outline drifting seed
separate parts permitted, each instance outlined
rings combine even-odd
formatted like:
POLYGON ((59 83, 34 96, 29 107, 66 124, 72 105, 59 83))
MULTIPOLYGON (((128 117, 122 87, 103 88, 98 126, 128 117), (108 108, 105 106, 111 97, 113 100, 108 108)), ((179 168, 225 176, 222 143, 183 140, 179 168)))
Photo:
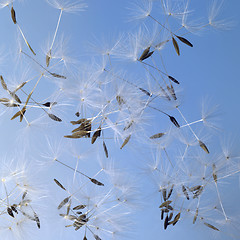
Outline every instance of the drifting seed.
POLYGON ((191 47, 193 47, 192 43, 191 43, 186 39, 182 37, 175 35, 178 39, 187 45, 191 47))
POLYGON ((177 80, 173 77, 168 75, 168 78, 172 81, 177 84, 180 84, 178 80, 177 80))
POLYGON ((182 190, 187 199, 188 200, 189 200, 189 196, 186 189, 184 185, 182 185, 182 190))
POLYGON ((161 220, 163 220, 164 216, 164 212, 165 211, 161 210, 161 220))
POLYGON ((198 140, 200 146, 208 155, 209 153, 209 151, 207 147, 202 141, 198 140))
POLYGON ((101 240, 101 239, 98 235, 94 234, 94 236, 95 240, 101 240))
POLYGON ((81 113, 77 112, 74 114, 78 117, 81 115, 79 114, 81 113))
POLYGON ((61 188, 66 191, 65 187, 56 179, 54 179, 55 183, 61 188))
POLYGON ((2 76, 2 74, 0 77, 2 86, 4 90, 8 90, 7 85, 4 80, 2 76))
POLYGON ((60 122, 62 121, 60 118, 53 114, 49 114, 48 112, 48 115, 52 120, 60 122))
POLYGON ((176 99, 177 101, 177 98, 173 87, 172 84, 170 88, 167 84, 167 88, 169 92, 175 101, 176 99))
POLYGON ((70 123, 73 125, 81 124, 82 123, 88 120, 86 118, 82 118, 76 121, 71 121, 70 123))
POLYGON ((139 90, 140 90, 150 97, 153 95, 151 94, 146 90, 142 88, 139 88, 139 90))
POLYGON ((168 205, 173 201, 169 200, 164 202, 158 207, 160 208, 168 206, 168 205))
POLYGON ((75 207, 74 206, 73 210, 78 210, 83 209, 87 206, 85 205, 79 205, 75 207))
POLYGON ((164 228, 166 231, 168 224, 168 215, 167 215, 164 222, 164 228))
POLYGON ((160 138, 166 134, 164 133, 158 133, 153 135, 149 138, 151 139, 155 139, 160 138))
POLYGON ((93 144, 95 142, 98 137, 100 137, 101 133, 101 127, 99 127, 93 135, 92 138, 91 143, 93 144))
POLYGON ((22 196, 22 199, 23 201, 26 196, 27 194, 27 191, 25 191, 22 196))
POLYGON ((7 210, 8 214, 12 217, 14 218, 14 215, 12 209, 8 207, 7 210))
POLYGON ((65 204, 67 204, 69 200, 71 197, 72 196, 70 196, 66 198, 59 204, 58 209, 58 210, 62 208, 65 204))
POLYGON ((103 146, 106 158, 108 158, 108 152, 105 142, 103 140, 103 146))
POLYGON ((173 189, 174 185, 172 185, 167 197, 167 199, 169 199, 173 191, 173 189))
POLYGON ((14 9, 12 5, 11 12, 11 16, 14 24, 16 24, 17 23, 16 18, 16 14, 14 9))
POLYGON ((47 102, 43 104, 42 105, 46 107, 51 107, 57 104, 57 102, 47 102))
POLYGON ((189 191, 192 192, 199 190, 202 186, 200 185, 196 185, 198 186, 195 186, 191 188, 189 188, 189 191))
POLYGON ((13 99, 19 103, 21 103, 21 101, 19 97, 17 96, 18 95, 13 92, 9 91, 9 95, 10 94, 12 98, 15 98, 13 99))
POLYGON ((217 231, 221 231, 219 229, 212 225, 208 223, 204 222, 205 225, 210 228, 217 231))
POLYGON ((54 73, 48 72, 54 77, 59 78, 66 79, 66 77, 62 75, 54 73))
POLYGON ((162 189, 162 195, 165 202, 167 199, 166 194, 167 192, 165 188, 162 189))
POLYGON ((15 204, 11 206, 11 208, 14 212, 18 214, 18 212, 16 208, 15 209, 16 205, 15 204))
POLYGON ((16 92, 24 86, 27 82, 24 82, 20 84, 13 92, 15 93, 16 92))
POLYGON ((213 178, 216 183, 217 183, 217 178, 216 169, 216 165, 214 164, 212 165, 213 173, 213 178))
POLYGON ((13 117, 10 119, 13 120, 19 116, 20 116, 20 123, 22 120, 21 115, 23 118, 24 113, 25 115, 26 110, 27 109, 23 107, 23 109, 19 111, 15 114, 14 113, 13 117))
POLYGON ((181 215, 180 211, 175 217, 173 221, 169 222, 169 226, 171 224, 173 224, 173 226, 179 221, 180 217, 180 213, 181 215))
POLYGON ((150 48, 151 47, 149 47, 145 49, 139 59, 139 61, 144 61, 142 60, 146 59, 146 56, 149 54, 150 48))
POLYGON ((168 222, 169 221, 171 220, 173 216, 173 212, 171 212, 168 218, 168 222))
POLYGON ((34 217, 37 225, 40 230, 40 222, 39 218, 35 212, 34 213, 34 217))
POLYGON ((179 57, 180 53, 180 52, 178 44, 174 37, 172 37, 172 41, 176 52, 179 57))
POLYGON ((197 198, 202 192, 203 191, 203 187, 201 185, 201 188, 194 193, 192 194, 194 194, 193 199, 197 198))
POLYGON ((50 62, 51 56, 51 51, 50 49, 46 56, 46 66, 48 67, 50 62))
POLYGON ((134 121, 132 121, 126 126, 125 126, 123 130, 124 130, 124 131, 128 129, 133 125, 134 121))
POLYGON ((90 178, 91 182, 99 186, 104 186, 104 184, 96 180, 97 179, 90 178))
POLYGON ((121 149, 129 142, 131 135, 129 135, 124 141, 121 147, 119 148, 121 149))
POLYGON ((180 128, 180 126, 176 119, 172 116, 169 116, 171 122, 178 128, 180 128))
POLYGON ((155 51, 153 51, 149 52, 142 60, 139 61, 142 61, 150 57, 154 52, 155 51))
POLYGON ((195 215, 193 219, 193 224, 195 224, 198 214, 198 209, 197 207, 195 215))

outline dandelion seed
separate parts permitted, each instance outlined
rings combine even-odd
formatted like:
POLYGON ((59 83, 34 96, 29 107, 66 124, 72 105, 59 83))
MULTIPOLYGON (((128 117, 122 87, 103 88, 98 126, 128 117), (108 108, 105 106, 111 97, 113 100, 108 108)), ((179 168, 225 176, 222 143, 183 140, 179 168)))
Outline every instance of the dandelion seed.
POLYGON ((96 140, 99 136, 100 138, 101 132, 101 127, 99 127, 96 132, 95 131, 92 137, 91 143, 93 144, 96 140))
POLYGON ((74 206, 73 210, 78 210, 83 209, 87 206, 85 205, 79 205, 75 207, 74 206))
POLYGON ((2 76, 2 74, 0 77, 2 86, 4 90, 8 90, 7 85, 4 80, 2 76))
POLYGON ((23 108, 23 109, 19 111, 15 114, 14 115, 14 116, 10 119, 13 120, 19 116, 20 116, 20 123, 22 120, 21 116, 23 116, 25 114, 26 110, 26 108, 23 108))
POLYGON ((168 218, 168 222, 169 221, 171 220, 173 216, 173 212, 171 212, 168 218))
POLYGON ((12 205, 11 208, 14 212, 18 214, 18 212, 16 208, 16 206, 12 205))
POLYGON ((12 5, 11 12, 11 16, 14 23, 15 25, 17 23, 16 18, 16 14, 14 9, 12 5))
POLYGON ((194 225, 196 221, 198 216, 198 209, 197 207, 196 212, 193 219, 193 223, 194 225))
POLYGON ((167 195, 166 197, 167 192, 165 188, 162 189, 162 194, 164 201, 167 201, 167 195))
POLYGON ((105 142, 103 140, 103 146, 106 158, 108 158, 108 152, 105 142))
POLYGON ((14 215, 12 209, 8 207, 7 210, 8 214, 12 217, 14 218, 14 215))
POLYGON ((56 179, 54 179, 55 183, 61 188, 66 191, 65 187, 56 179))
POLYGON ((17 94, 16 94, 13 92, 9 91, 9 95, 10 94, 12 98, 14 98, 15 101, 19 103, 22 103, 20 99, 17 94))
POLYGON ((164 212, 165 211, 161 210, 161 220, 163 220, 164 216, 164 212))
POLYGON ((58 78, 66 79, 66 77, 62 75, 54 73, 49 72, 53 77, 58 78))
POLYGON ((176 119, 172 116, 169 116, 171 122, 178 128, 180 128, 180 126, 176 119))
POLYGON ((202 141, 198 140, 200 146, 208 155, 209 153, 209 151, 207 147, 202 141))
POLYGON ((139 59, 140 61, 144 60, 148 53, 149 53, 150 49, 150 47, 149 47, 145 49, 139 59))
POLYGON ((179 221, 181 213, 179 212, 175 217, 173 221, 169 222, 169 226, 171 224, 173 224, 173 226, 179 221))
POLYGON ((180 41, 191 47, 193 47, 192 43, 191 43, 186 39, 182 37, 175 35, 180 41))
POLYGON ((177 84, 180 84, 178 80, 177 80, 173 77, 169 75, 168 74, 168 78, 172 81, 177 84))
POLYGON ((124 141, 121 147, 119 148, 121 149, 129 142, 131 135, 129 135, 124 141))
POLYGON ((153 135, 149 138, 151 139, 155 139, 160 138, 166 134, 164 133, 158 133, 153 135))
POLYGON ((51 51, 50 49, 46 56, 46 66, 48 67, 50 62, 51 56, 51 51))
POLYGON ((150 97, 152 97, 152 94, 151 94, 146 90, 142 88, 139 88, 139 90, 140 90, 144 93, 150 97))
POLYGON ((74 114, 78 117, 81 115, 79 114, 81 113, 77 112, 74 114))
POLYGON ((85 118, 81 118, 83 119, 80 119, 76 121, 71 121, 70 123, 73 125, 81 124, 82 123, 88 120, 85 118))
POLYGON ((46 107, 51 107, 57 104, 57 102, 47 102, 43 104, 42 105, 46 107))
POLYGON ((213 173, 213 178, 215 182, 216 184, 217 182, 217 178, 216 169, 216 165, 214 164, 212 165, 213 173))
POLYGON ((168 206, 168 205, 173 201, 169 200, 164 202, 158 207, 160 208, 168 206))
POLYGON ((92 181, 91 182, 99 186, 104 186, 104 184, 100 182, 95 179, 91 178, 88 178, 92 181))
POLYGON ((38 216, 34 211, 34 217, 37 225, 40 230, 40 221, 38 216))
POLYGON ((164 222, 164 228, 166 231, 168 224, 168 215, 167 215, 164 222))
POLYGON ((48 112, 48 115, 51 119, 55 121, 62 122, 62 120, 60 118, 53 114, 49 114, 48 112))
POLYGON ((60 209, 65 205, 66 205, 71 197, 72 196, 70 196, 66 198, 59 204, 58 209, 59 210, 60 209))
POLYGON ((212 225, 208 223, 204 222, 205 225, 210 228, 217 231, 221 231, 219 229, 212 225))
POLYGON ((169 199, 173 191, 174 185, 172 185, 167 197, 167 199, 169 199))
POLYGON ((180 53, 180 52, 178 44, 174 37, 172 37, 172 41, 176 52, 179 57, 180 53))
POLYGON ((26 196, 27 194, 27 191, 25 191, 22 196, 22 199, 23 201, 26 196))
POLYGON ((188 200, 189 200, 189 196, 186 189, 184 185, 182 185, 182 190, 187 199, 188 200))
POLYGON ((167 88, 169 92, 174 100, 178 100, 177 99, 175 92, 175 91, 172 85, 171 86, 170 88, 167 84, 167 88))

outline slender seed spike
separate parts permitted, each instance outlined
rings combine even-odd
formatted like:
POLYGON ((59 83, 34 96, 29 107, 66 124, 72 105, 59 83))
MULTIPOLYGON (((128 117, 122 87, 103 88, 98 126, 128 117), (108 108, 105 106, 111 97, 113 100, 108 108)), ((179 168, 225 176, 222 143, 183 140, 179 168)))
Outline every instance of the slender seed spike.
POLYGON ((26 40, 26 43, 30 50, 35 56, 36 54, 28 42, 26 40))
POLYGON ((202 186, 200 185, 199 185, 189 188, 189 191, 192 192, 199 190, 202 186))
POLYGON ((186 189, 184 185, 182 185, 182 190, 187 199, 188 200, 189 200, 189 196, 186 189))
POLYGON ((174 185, 174 183, 171 187, 171 188, 168 194, 167 199, 169 199, 173 191, 174 185))
POLYGON ((168 222, 169 221, 171 220, 173 216, 173 212, 171 212, 168 218, 168 222))
POLYGON ((162 195, 165 202, 167 200, 166 193, 167 192, 165 188, 162 189, 162 195))
POLYGON ((208 155, 209 153, 209 151, 207 147, 202 141, 198 140, 200 146, 208 155))
POLYGON ((70 196, 66 198, 59 204, 58 209, 58 210, 62 208, 65 204, 67 204, 69 200, 71 197, 72 196, 70 196))
POLYGON ((51 51, 50 49, 46 56, 46 66, 48 67, 50 62, 51 56, 51 51))
POLYGON ((173 201, 169 200, 164 202, 158 207, 160 208, 168 206, 168 205, 173 201))
POLYGON ((19 103, 22 103, 20 99, 17 95, 18 94, 16 94, 13 92, 9 91, 9 95, 10 94, 12 98, 15 98, 13 99, 19 103))
POLYGON ((26 111, 26 108, 23 107, 23 109, 19 111, 15 114, 14 115, 11 119, 12 120, 13 120, 19 116, 20 116, 20 123, 22 120, 22 118, 26 111))
POLYGON ((34 213, 34 217, 38 228, 40 229, 40 222, 39 218, 35 212, 34 213))
POLYGON ((178 100, 177 99, 175 92, 175 91, 172 85, 171 86, 170 88, 167 84, 167 88, 169 92, 174 100, 178 100))
POLYGON ((213 178, 216 183, 217 183, 217 178, 216 169, 216 165, 214 164, 212 165, 213 173, 213 178))
POLYGON ((61 188, 66 191, 65 187, 56 179, 54 179, 55 183, 61 188))
POLYGON ((11 208, 14 212, 18 214, 18 212, 16 208, 17 205, 15 204, 11 206, 11 208))
POLYGON ((6 98, 0 98, 0 102, 5 102, 6 103, 10 102, 10 99, 6 98))
POLYGON ((12 209, 8 207, 7 210, 8 214, 12 217, 14 218, 14 215, 12 209))
POLYGON ((106 158, 108 158, 108 152, 105 142, 103 140, 103 146, 106 158))
POLYGON ((165 211, 161 210, 161 220, 163 220, 164 216, 164 212, 165 211))
POLYGON ((194 225, 198 216, 198 209, 197 207, 196 212, 193 219, 193 223, 194 225))
POLYGON ((59 78, 66 79, 66 77, 62 75, 54 73, 48 72, 54 77, 59 78))
POLYGON ((20 84, 13 92, 14 94, 16 92, 24 86, 26 86, 24 85, 28 82, 24 82, 20 84))
POLYGON ((166 231, 168 224, 168 215, 167 215, 164 222, 164 228, 166 231))
POLYGON ((48 115, 52 120, 60 122, 63 121, 61 119, 53 114, 48 114, 48 115))
POLYGON ((119 148, 121 149, 129 142, 131 135, 129 135, 124 141, 121 147, 119 148))
POLYGON ((210 228, 217 231, 221 231, 219 229, 212 225, 208 223, 204 222, 205 225, 210 228))
POLYGON ((87 206, 85 205, 79 205, 75 207, 74 206, 73 210, 78 210, 83 209, 87 206))
POLYGON ((142 61, 150 57, 154 52, 155 51, 153 51, 149 52, 144 58, 141 58, 143 59, 139 61, 142 61))
POLYGON ((26 196, 27 194, 27 191, 25 191, 22 196, 22 199, 23 201, 26 196))
POLYGON ((139 90, 140 90, 144 93, 150 97, 152 97, 152 94, 151 94, 146 90, 142 88, 139 88, 139 90))
POLYGON ((180 126, 176 119, 172 116, 169 116, 171 122, 178 128, 180 128, 180 126))
POLYGON ((16 24, 17 23, 16 18, 16 14, 14 9, 12 5, 11 11, 11 15, 13 23, 16 24))
POLYGON ((188 41, 188 40, 182 37, 175 35, 178 39, 187 45, 191 47, 193 47, 192 43, 188 41))
POLYGON ((96 140, 99 136, 100 138, 101 132, 101 127, 99 127, 96 131, 96 133, 95 131, 92 137, 91 143, 93 144, 96 140))
POLYGON ((46 107, 50 107, 56 105, 58 103, 56 102, 47 102, 43 104, 42 105, 46 107))
POLYGON ((150 47, 149 47, 145 49, 139 59, 139 61, 144 61, 142 60, 146 59, 146 57, 150 50, 150 47))
POLYGON ((73 125, 81 124, 82 123, 88 120, 86 118, 82 118, 76 121, 71 121, 70 123, 73 125))
POLYGON ((4 90, 8 90, 7 85, 4 80, 1 74, 0 78, 1 80, 1 84, 4 90))
POLYGON ((158 133, 153 135, 149 138, 151 139, 155 139, 160 138, 166 134, 164 133, 158 133))
POLYGON ((91 182, 99 186, 104 186, 104 184, 95 179, 91 178, 90 177, 91 182))
POLYGON ((169 226, 171 224, 173 224, 173 226, 179 221, 181 213, 180 212, 175 216, 173 221, 169 222, 169 226))
POLYGON ((178 44, 174 37, 172 37, 172 41, 176 52, 179 57, 180 53, 180 52, 178 44))
POLYGON ((178 80, 177 80, 173 77, 169 75, 168 74, 168 78, 172 81, 177 84, 180 84, 178 80))

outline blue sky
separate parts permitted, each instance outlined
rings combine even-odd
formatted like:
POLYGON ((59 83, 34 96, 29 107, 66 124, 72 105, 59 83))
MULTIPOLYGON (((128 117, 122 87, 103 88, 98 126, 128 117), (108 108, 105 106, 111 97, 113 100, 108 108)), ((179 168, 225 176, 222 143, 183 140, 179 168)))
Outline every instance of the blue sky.
MULTIPOLYGON (((239 24, 240 2, 235 0, 224 2, 219 17, 231 26, 229 30, 209 28, 196 34, 183 34, 193 45, 193 49, 179 41, 180 57, 176 54, 171 39, 160 53, 154 53, 152 58, 141 62, 125 59, 131 53, 130 44, 125 39, 134 35, 140 28, 145 31, 142 37, 143 41, 153 32, 155 27, 149 19, 138 21, 129 21, 130 9, 135 4, 141 4, 145 1, 130 1, 92 0, 88 1, 86 10, 75 13, 63 12, 53 49, 49 68, 46 67, 46 56, 53 37, 60 11, 52 7, 45 1, 15 0, 13 4, 19 24, 27 40, 37 55, 31 53, 11 19, 10 6, 0 9, 0 27, 1 31, 0 48, 0 72, 10 89, 18 83, 32 79, 24 88, 20 95, 23 100, 31 91, 44 70, 39 64, 50 70, 40 80, 33 94, 30 106, 25 115, 27 120, 20 123, 18 118, 10 120, 17 111, 2 104, 0 117, 1 127, 0 147, 2 159, 1 178, 5 179, 6 172, 15 170, 27 175, 12 181, 29 184, 29 196, 32 200, 32 209, 38 213, 41 223, 40 231, 30 220, 19 231, 19 235, 33 239, 82 239, 86 231, 88 239, 94 239, 96 233, 103 239, 111 239, 110 231, 117 231, 116 239, 174 239, 178 237, 186 239, 229 239, 232 235, 239 236, 238 218, 240 209, 237 205, 239 201, 239 174, 228 178, 224 176, 239 169, 239 121, 240 115, 238 98, 240 86, 238 70, 240 50, 238 41, 240 37, 239 24), (177 95, 180 110, 189 123, 201 119, 202 101, 205 109, 216 110, 212 115, 213 124, 217 126, 217 130, 198 124, 193 125, 197 140, 187 127, 179 131, 169 120, 167 115, 151 108, 144 108, 144 103, 177 118, 181 126, 186 124, 176 108, 176 102, 169 102, 161 96, 152 102, 143 93, 139 94, 139 86, 155 95, 159 94, 159 85, 154 82, 154 77, 165 76, 161 71, 173 76, 179 81, 179 85, 173 85, 177 95), (58 215, 64 212, 57 209, 61 201, 71 193, 73 203, 81 201, 90 209, 95 207, 94 203, 99 204, 99 209, 93 211, 95 226, 83 227, 77 231, 72 228, 64 228, 72 222, 64 220, 58 215), (164 168, 165 175, 174 177, 177 186, 173 196, 174 216, 181 211, 181 219, 174 227, 170 226, 164 231, 164 221, 160 221, 160 211, 159 206, 163 200, 160 190, 168 180, 163 174, 154 173, 151 166, 157 163, 164 168), (189 188, 197 183, 205 165, 212 171, 212 163, 216 163, 220 179, 215 185, 213 180, 201 199, 201 212, 196 224, 191 224, 197 204, 197 199, 186 200, 180 190, 183 183, 189 188), (83 118, 93 118, 105 113, 109 121, 102 125, 103 134, 93 145, 88 138, 72 139, 62 137, 70 134, 74 127, 70 122, 78 118, 74 115, 78 110, 83 118), (120 45, 110 53, 110 62, 107 56, 101 55, 102 51, 119 39, 120 45), (184 133, 193 147, 184 161, 184 133), (95 177, 105 183, 103 190, 87 181, 95 177), (211 152, 208 156, 198 145, 198 137, 205 142, 211 152), (165 132, 164 140, 149 141, 150 136, 160 132, 165 132), (38 107, 48 101, 58 103, 50 109, 43 110, 38 107), (59 56, 73 59, 65 65, 57 65, 59 56), (135 122, 122 132, 120 130, 122 123, 130 122, 132 116, 135 122), (218 232, 204 225, 204 221, 223 228, 218 232), (224 209, 231 220, 229 226, 224 220, 224 214, 219 198, 223 203, 224 209), (22 55, 15 57, 19 50, 19 41, 22 48, 30 57, 22 55), (109 151, 109 159, 105 156, 102 145, 104 139, 109 151), (62 119, 61 123, 48 118, 49 114, 54 114, 62 119), (101 206, 101 199, 109 199, 108 210, 101 206), (144 62, 162 67, 160 71, 156 71, 151 67, 144 65, 144 62), (52 179, 58 179, 67 190, 60 189, 52 179), (66 76, 66 79, 52 77, 51 71, 66 76), (125 196, 127 200, 115 205, 115 194, 119 199, 125 196), (223 158, 223 151, 233 162, 227 163, 223 158), (196 175, 187 177, 179 176, 187 171, 196 175), (124 110, 125 99, 129 98, 129 106, 124 110), (114 102, 117 98, 118 105, 108 106, 109 102, 114 102), (121 145, 131 135, 126 146, 121 145), (101 222, 98 217, 111 220, 101 222), (110 125, 110 120, 121 124, 110 125), (105 230, 97 229, 98 223, 105 230), (201 163, 199 169, 194 161, 201 163), (105 100, 110 100, 104 108, 105 100), (31 127, 26 127, 29 120, 31 127), (118 170, 113 171, 113 164, 118 170), (162 58, 165 68, 161 65, 162 58), (145 114, 140 111, 142 106, 145 114), (22 164, 25 170, 21 171, 22 164), (34 63, 33 57, 38 63, 34 63)), ((196 21, 206 21, 209 1, 190 1, 190 8, 196 21)), ((0 222, 0 231, 9 239, 18 239, 18 235, 6 233, 3 222, 7 220, 15 226, 14 220, 5 213, 9 202, 0 205, 3 218, 0 222)), ((163 23, 165 18, 161 11, 161 1, 153 1, 153 9, 151 15, 163 23)), ((5 187, 9 188, 2 179, 1 200, 6 193, 5 187)), ((138 59, 144 49, 144 43, 140 42, 138 50, 138 59)), ((174 30, 180 22, 169 20, 174 30)), ((10 93, 0 89, 1 99, 10 93)), ((23 195, 24 184, 14 201, 23 195)), ((95 131, 103 123, 93 123, 95 131)), ((164 1, 169 3, 178 1, 164 1)), ((221 4, 220 0, 214 2, 221 4)))

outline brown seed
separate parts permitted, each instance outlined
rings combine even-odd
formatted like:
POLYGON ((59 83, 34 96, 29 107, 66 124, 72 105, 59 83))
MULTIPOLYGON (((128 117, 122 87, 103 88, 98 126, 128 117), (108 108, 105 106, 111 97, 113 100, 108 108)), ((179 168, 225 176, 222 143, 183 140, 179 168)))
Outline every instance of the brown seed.
POLYGON ((198 216, 198 209, 197 207, 196 212, 193 219, 193 223, 194 225, 198 216))
POLYGON ((147 58, 145 57, 149 54, 150 48, 151 47, 149 47, 145 49, 141 55, 139 59, 139 61, 141 61, 145 59, 147 58))
POLYGON ((198 140, 200 146, 208 155, 209 153, 209 151, 207 147, 202 141, 198 140))
POLYGON ((155 139, 160 138, 166 134, 164 133, 158 133, 153 135, 149 138, 151 139, 155 139))
POLYGON ((17 23, 16 18, 16 14, 14 9, 12 5, 11 12, 11 16, 14 23, 15 25, 17 23))
POLYGON ((34 213, 34 217, 37 225, 40 230, 40 222, 39 218, 35 212, 34 213))
POLYGON ((167 215, 164 222, 164 228, 166 231, 168 224, 168 215, 167 215))
POLYGON ((73 210, 78 210, 83 209, 87 206, 85 205, 79 205, 75 207, 74 206, 73 210))
POLYGON ((121 147, 119 148, 121 149, 129 142, 131 135, 129 135, 124 141, 121 147))
POLYGON ((65 187, 56 179, 54 179, 55 183, 61 188, 66 191, 65 187))
POLYGON ((160 208, 168 206, 168 205, 173 201, 169 200, 164 202, 158 207, 160 208))
POLYGON ((174 37, 172 37, 172 41, 176 52, 179 57, 180 53, 180 52, 178 44, 174 37))
POLYGON ((165 202, 167 199, 166 195, 167 193, 166 189, 164 187, 162 190, 162 195, 165 202))
POLYGON ((50 62, 51 56, 51 51, 50 49, 46 56, 46 66, 48 67, 50 62))
POLYGON ((168 78, 172 81, 177 84, 179 84, 179 80, 178 82, 174 77, 168 75, 168 78))
POLYGON ((167 199, 169 199, 173 191, 174 185, 172 185, 167 197, 167 199))
POLYGON ((69 200, 71 197, 72 196, 70 196, 66 198, 59 204, 58 209, 58 210, 62 208, 65 204, 67 204, 69 200))
POLYGON ((164 212, 165 211, 161 210, 161 220, 163 220, 164 216, 164 212))
POLYGON ((117 101, 120 106, 125 103, 125 102, 121 96, 117 95, 116 98, 117 101))
POLYGON ((169 221, 171 220, 173 216, 173 212, 171 212, 168 218, 168 222, 169 221))
POLYGON ((53 114, 49 114, 48 112, 48 115, 52 120, 60 122, 62 121, 60 118, 53 114))
POLYGON ((4 80, 2 76, 2 74, 0 77, 2 86, 4 90, 8 90, 7 85, 4 80))
POLYGON ((84 118, 82 118, 76 121, 72 121, 70 122, 73 126, 74 125, 80 124, 86 121, 88 119, 84 118))
POLYGON ((22 196, 22 199, 23 201, 26 196, 27 194, 27 191, 25 191, 22 196))
POLYGON ((212 225, 208 223, 204 222, 205 225, 210 228, 217 231, 221 231, 219 229, 212 225))
POLYGON ((7 210, 8 214, 12 217, 14 218, 14 215, 12 209, 8 207, 7 210))
POLYGON ((66 77, 62 75, 54 73, 48 72, 54 77, 59 78, 66 79, 66 77))
POLYGON ((104 184, 96 180, 97 179, 90 178, 91 182, 99 186, 104 186, 104 184))
POLYGON ((79 114, 81 113, 77 112, 74 114, 78 117, 81 115, 79 114))
POLYGON ((212 165, 213 173, 213 178, 216 183, 217 183, 217 178, 216 169, 216 165, 214 164, 212 165))
POLYGON ((193 47, 192 43, 191 43, 186 39, 182 37, 175 35, 178 39, 187 45, 191 47, 193 47))
POLYGON ((19 103, 21 103, 21 101, 19 97, 17 96, 18 95, 13 92, 9 91, 9 95, 10 94, 12 98, 15 98, 13 99, 19 103))
POLYGON ((26 109, 24 106, 23 109, 19 111, 15 114, 14 115, 11 119, 12 120, 13 120, 19 116, 20 116, 20 121, 21 123, 24 113, 25 115, 26 109))
POLYGON ((187 199, 188 200, 189 200, 189 196, 186 189, 184 185, 182 185, 182 190, 187 199))
POLYGON ((24 82, 20 84, 13 92, 15 93, 16 92, 24 86, 27 82, 24 82))
POLYGON ((176 119, 172 116, 169 116, 171 122, 178 128, 180 128, 180 126, 176 119))
POLYGON ((96 131, 96 133, 95 131, 92 137, 91 143, 93 144, 96 140, 99 136, 100 138, 101 132, 101 127, 99 127, 96 131))
POLYGON ((151 94, 146 90, 142 88, 139 88, 139 90, 140 90, 144 93, 150 97, 153 95, 151 94))
POLYGON ((103 140, 103 146, 106 158, 108 158, 108 152, 105 142, 103 140))
MULTIPOLYGON (((30 50, 35 56, 36 54, 28 42, 26 40, 26 43, 30 50)), ((65 78, 66 77, 61 76, 61 78, 65 78)), ((59 74, 58 76, 60 76, 59 74)), ((57 74, 56 73, 56 75, 57 75, 57 74)))
POLYGON ((181 213, 179 212, 175 217, 173 221, 169 222, 169 226, 171 224, 173 224, 173 226, 179 221, 181 213))

